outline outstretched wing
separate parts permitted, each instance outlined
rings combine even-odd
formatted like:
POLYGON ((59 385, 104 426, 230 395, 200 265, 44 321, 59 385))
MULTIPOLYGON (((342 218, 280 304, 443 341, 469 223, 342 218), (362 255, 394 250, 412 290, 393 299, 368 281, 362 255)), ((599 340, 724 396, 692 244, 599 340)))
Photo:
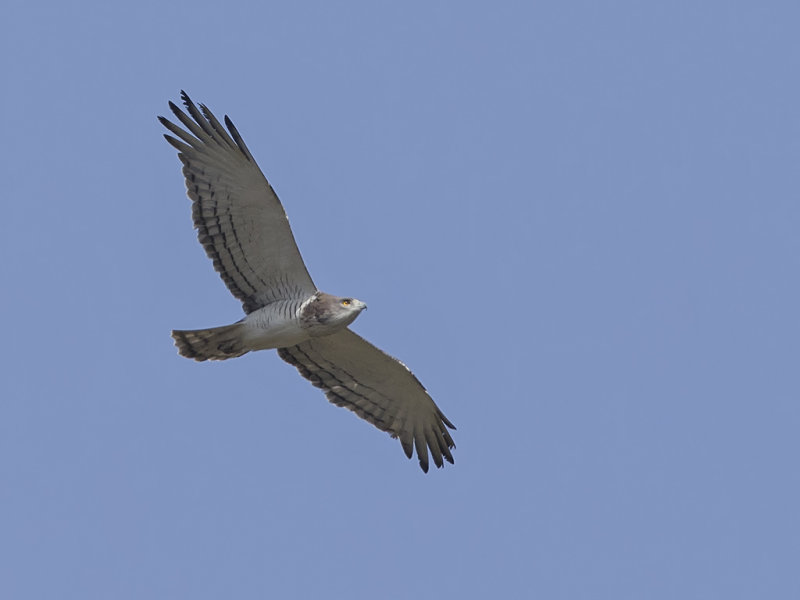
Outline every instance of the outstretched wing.
POLYGON ((350 409, 362 418, 399 439, 407 456, 411 459, 415 445, 422 471, 428 472, 428 449, 437 467, 443 467, 443 458, 452 464, 453 458, 450 449, 456 447, 446 427, 455 429, 410 370, 401 362, 385 353, 347 328, 332 335, 314 338, 295 346, 277 349, 280 357, 297 368, 299 372, 315 386, 321 388, 332 403, 350 409))
POLYGON ((275 300, 306 297, 314 293, 316 289, 301 257, 281 203, 229 118, 225 117, 226 131, 208 108, 201 104, 199 110, 185 93, 180 93, 188 115, 170 101, 169 106, 186 130, 160 116, 160 121, 175 137, 165 134, 167 141, 178 150, 186 181, 187 193, 193 203, 192 215, 199 240, 225 283, 234 296, 242 301, 245 312, 249 313, 275 300))

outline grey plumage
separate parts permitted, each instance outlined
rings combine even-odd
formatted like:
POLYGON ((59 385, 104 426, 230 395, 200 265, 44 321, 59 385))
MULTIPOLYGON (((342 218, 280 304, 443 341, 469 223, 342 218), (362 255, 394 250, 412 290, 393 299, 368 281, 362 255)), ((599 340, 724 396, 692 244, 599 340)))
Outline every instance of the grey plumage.
POLYGON ((199 110, 183 91, 182 98, 191 118, 173 103, 169 103, 171 110, 192 135, 161 116, 159 121, 179 139, 165 134, 168 142, 178 149, 186 181, 187 193, 192 200, 192 214, 199 240, 232 294, 242 301, 245 312, 249 313, 273 301, 289 297, 307 297, 317 291, 299 252, 282 205, 229 118, 224 118, 231 134, 227 133, 210 111, 202 103, 199 110))
POLYGON ((178 330, 171 332, 181 355, 199 361, 235 358, 250 351, 273 348, 315 386, 321 388, 332 403, 347 408, 400 441, 406 455, 411 458, 415 447, 421 468, 428 472, 429 451, 437 468, 446 461, 453 463, 451 449, 456 447, 447 428, 455 429, 409 369, 347 328, 367 306, 358 299, 332 296, 317 290, 300 255, 282 205, 230 119, 225 117, 226 130, 205 105, 196 106, 183 91, 181 96, 188 115, 170 101, 169 107, 186 130, 162 117, 158 119, 173 134, 164 136, 179 152, 199 240, 231 293, 242 302, 246 317, 231 325, 200 330, 178 330))
POLYGON ((292 347, 277 349, 281 358, 297 367, 298 371, 315 386, 321 388, 332 403, 347 408, 382 430, 399 439, 407 456, 411 458, 415 445, 422 470, 428 471, 428 447, 437 467, 443 467, 443 458, 453 464, 453 458, 450 449, 456 447, 446 427, 455 428, 434 403, 423 386, 404 364, 380 350, 350 330, 346 329, 335 334, 310 339, 292 347), (396 401, 391 393, 395 390, 403 390, 403 402, 396 401))
POLYGON ((172 336, 181 355, 198 361, 213 360, 222 360, 241 356, 250 351, 242 343, 241 322, 230 325, 202 330, 173 330, 172 336))

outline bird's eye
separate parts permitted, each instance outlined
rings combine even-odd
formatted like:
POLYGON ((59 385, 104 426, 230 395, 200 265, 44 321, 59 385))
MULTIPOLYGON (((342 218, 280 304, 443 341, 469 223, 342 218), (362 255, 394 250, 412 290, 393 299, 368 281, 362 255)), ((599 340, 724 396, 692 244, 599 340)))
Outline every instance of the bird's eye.
POLYGON ((345 299, 341 301, 341 304, 344 306, 350 306, 351 302, 351 300, 349 299, 345 299))

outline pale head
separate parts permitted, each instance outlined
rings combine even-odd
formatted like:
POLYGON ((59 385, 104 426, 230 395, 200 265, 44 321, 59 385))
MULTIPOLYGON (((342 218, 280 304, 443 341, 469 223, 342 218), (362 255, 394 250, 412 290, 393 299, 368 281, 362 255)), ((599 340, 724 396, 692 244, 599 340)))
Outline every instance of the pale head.
POLYGON ((304 326, 312 336, 327 335, 347 326, 355 320, 361 311, 367 308, 366 304, 357 299, 349 297, 338 297, 318 291, 312 298, 307 301, 301 310, 301 320, 304 326))

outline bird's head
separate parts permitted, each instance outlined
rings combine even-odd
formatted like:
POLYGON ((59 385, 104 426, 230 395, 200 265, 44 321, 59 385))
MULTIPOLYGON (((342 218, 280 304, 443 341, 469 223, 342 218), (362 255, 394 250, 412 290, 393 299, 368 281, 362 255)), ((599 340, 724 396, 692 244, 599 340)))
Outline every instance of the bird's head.
POLYGON ((367 308, 365 302, 349 297, 339 297, 324 293, 318 292, 306 306, 303 310, 303 319, 314 329, 321 327, 328 330, 333 330, 345 327, 354 321, 362 311, 367 308))
POLYGON ((339 325, 346 326, 353 322, 363 310, 367 308, 366 304, 358 299, 347 297, 335 297, 337 307, 334 313, 333 319, 339 325))

